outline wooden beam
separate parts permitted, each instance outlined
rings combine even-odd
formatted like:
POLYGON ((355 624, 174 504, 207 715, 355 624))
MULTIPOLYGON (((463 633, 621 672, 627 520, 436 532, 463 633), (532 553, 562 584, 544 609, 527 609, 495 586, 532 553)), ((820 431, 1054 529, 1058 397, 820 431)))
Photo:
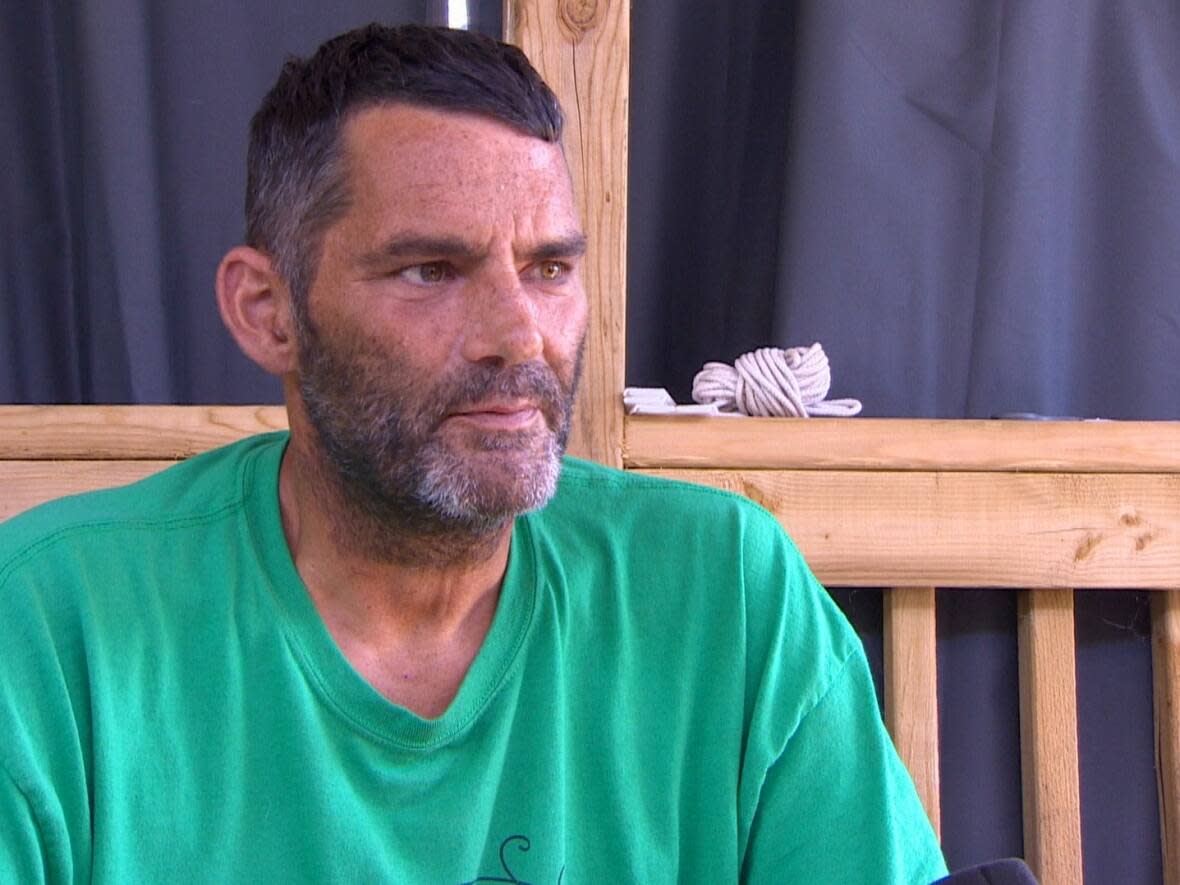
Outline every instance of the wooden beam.
POLYGON ((110 459, 180 459, 257 433, 287 428, 286 408, 278 406, 0 406, 0 459, 34 460, 45 459, 105 460, 110 459))
POLYGON ((1040 474, 819 471, 723 471, 661 470, 646 473, 728 489, 751 497, 778 517, 822 581, 830 586, 1049 587, 1164 589, 1175 585, 1180 563, 1180 474, 1040 474))
POLYGON ((884 668, 885 720, 899 754, 909 770, 923 804, 937 834, 941 837, 939 729, 937 682, 935 591, 933 587, 894 588, 886 592, 884 602, 884 668))
POLYGON ((1155 731, 1156 758, 1164 881, 1165 885, 1180 885, 1180 591, 1173 590, 1151 594, 1152 616, 1155 731))
POLYGON ((1026 861, 1042 885, 1079 885, 1082 881, 1081 815, 1078 758, 1077 715, 1073 591, 1066 589, 1022 591, 1018 608, 1024 839, 1026 861))
POLYGON ((31 507, 62 496, 130 483, 172 465, 175 461, 126 461, 0 461, 0 522, 31 507))
POLYGON ((902 419, 807 419, 628 416, 625 421, 624 460, 629 468, 750 469, 841 469, 888 470, 1098 472, 1176 472, 1180 464, 1180 422, 1046 422, 902 419))
POLYGON ((589 253, 582 267, 590 303, 590 313, 580 395, 569 452, 616 467, 622 467, 622 392, 624 384, 627 187, 630 11, 629 0, 506 0, 504 8, 506 38, 520 46, 557 94, 566 114, 564 145, 589 242, 589 253))

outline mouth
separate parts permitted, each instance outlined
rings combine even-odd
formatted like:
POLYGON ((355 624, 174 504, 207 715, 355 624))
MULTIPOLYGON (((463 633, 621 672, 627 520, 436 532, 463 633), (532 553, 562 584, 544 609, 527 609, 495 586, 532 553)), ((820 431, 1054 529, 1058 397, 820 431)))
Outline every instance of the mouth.
POLYGON ((477 403, 454 410, 447 416, 447 420, 454 420, 464 424, 469 424, 486 431, 511 431, 529 429, 541 416, 541 409, 531 401, 502 401, 477 403))

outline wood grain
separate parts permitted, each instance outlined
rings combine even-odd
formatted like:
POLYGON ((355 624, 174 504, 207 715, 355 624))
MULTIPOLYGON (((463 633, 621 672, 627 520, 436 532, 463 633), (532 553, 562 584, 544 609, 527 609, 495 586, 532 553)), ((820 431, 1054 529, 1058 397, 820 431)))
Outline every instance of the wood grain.
POLYGON ((130 483, 172 465, 175 461, 0 461, 0 522, 32 507, 62 496, 130 483))
POLYGON ((767 469, 861 469, 971 471, 1117 472, 1180 472, 1180 422, 1052 422, 898 419, 794 419, 628 416, 625 420, 624 461, 628 467, 767 469))
POLYGON ((181 459, 252 434, 287 428, 286 410, 281 406, 10 406, 0 406, 0 459, 35 460, 69 459, 84 460, 152 459, 181 459))
POLYGON ((1159 798, 1164 885, 1180 885, 1180 591, 1172 590, 1151 594, 1156 764, 1159 798))
POLYGON ((582 268, 591 306, 580 395, 570 444, 570 453, 616 467, 622 467, 622 392, 624 384, 627 182, 630 27, 630 3, 625 0, 505 0, 505 36, 522 48, 557 95, 566 113, 564 146, 582 213, 590 250, 582 268))
POLYGON ((935 597, 934 587, 909 587, 887 590, 884 601, 884 701, 886 723, 900 756, 910 772, 920 797, 936 833, 941 837, 939 732, 935 597))
POLYGON ((1162 589, 1174 586, 1180 570, 1180 475, 869 472, 845 471, 728 471, 660 470, 643 472, 732 490, 752 498, 777 516, 822 581, 830 586, 1033 587, 1061 587, 1162 589))
POLYGON ((1022 591, 1018 608, 1018 630, 1021 704, 1021 741, 1025 859, 1042 885, 1079 885, 1082 881, 1081 809, 1079 784, 1073 590, 1066 589, 1022 591))

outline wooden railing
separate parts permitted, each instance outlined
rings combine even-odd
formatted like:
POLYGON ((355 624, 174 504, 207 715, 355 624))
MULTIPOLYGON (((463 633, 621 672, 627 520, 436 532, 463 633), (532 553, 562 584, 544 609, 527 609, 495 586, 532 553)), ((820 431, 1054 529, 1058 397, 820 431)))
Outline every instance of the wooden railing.
POLYGON ((1153 654, 1158 784, 1165 881, 1180 884, 1180 724, 1180 424, 1157 422, 1019 422, 861 419, 837 420, 630 418, 624 422, 624 466, 742 492, 767 507, 792 535, 822 582, 830 586, 888 588, 884 605, 885 711, 887 724, 937 830, 940 820, 935 593, 963 588, 1007 588, 1020 590, 1018 625, 1025 856, 1044 885, 1083 882, 1073 590, 1087 588, 1153 590, 1153 654))
MULTIPOLYGON (((1018 589, 1021 734, 1026 856, 1045 885, 1082 882, 1073 590, 1084 587, 1152 590, 1157 764, 1165 880, 1180 885, 1180 468, 1180 424, 1147 422, 1085 424, 964 421, 625 418, 622 455, 625 468, 736 490, 762 503, 781 520, 817 573, 830 586, 888 588, 885 606, 885 701, 887 722, 936 827, 939 823, 939 750, 935 613, 935 593, 981 587, 1018 589)), ((278 407, 34 407, 0 406, 0 519, 59 495, 131 481, 204 449, 287 423, 278 407)))

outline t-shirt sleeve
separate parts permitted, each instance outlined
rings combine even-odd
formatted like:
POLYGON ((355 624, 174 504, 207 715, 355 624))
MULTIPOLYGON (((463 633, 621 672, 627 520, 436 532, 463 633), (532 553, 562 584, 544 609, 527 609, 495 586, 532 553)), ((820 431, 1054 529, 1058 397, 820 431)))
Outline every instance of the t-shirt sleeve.
POLYGON ((935 835, 909 776, 883 724, 864 650, 856 633, 772 517, 754 514, 747 525, 743 574, 747 616, 747 696, 750 700, 739 791, 739 847, 743 881, 755 885, 767 883, 923 885, 945 875, 945 864, 935 835))
POLYGON ((0 539, 0 621, 7 631, 0 645, 0 882, 66 882, 88 878, 80 865, 88 855, 90 797, 86 789, 82 743, 90 729, 77 719, 67 683, 67 674, 84 663, 80 646, 65 654, 58 640, 69 631, 58 630, 64 620, 32 580, 3 568, 3 543, 0 539))
POLYGON ((924 885, 946 874, 945 863, 930 824, 908 774, 895 751, 878 712, 871 677, 863 653, 858 650, 849 656, 817 702, 803 717, 775 761, 765 771, 743 867, 743 883, 856 883, 924 885))
POLYGON ((0 882, 43 883, 47 881, 44 863, 43 840, 31 806, 23 792, 5 768, 0 767, 0 882))

